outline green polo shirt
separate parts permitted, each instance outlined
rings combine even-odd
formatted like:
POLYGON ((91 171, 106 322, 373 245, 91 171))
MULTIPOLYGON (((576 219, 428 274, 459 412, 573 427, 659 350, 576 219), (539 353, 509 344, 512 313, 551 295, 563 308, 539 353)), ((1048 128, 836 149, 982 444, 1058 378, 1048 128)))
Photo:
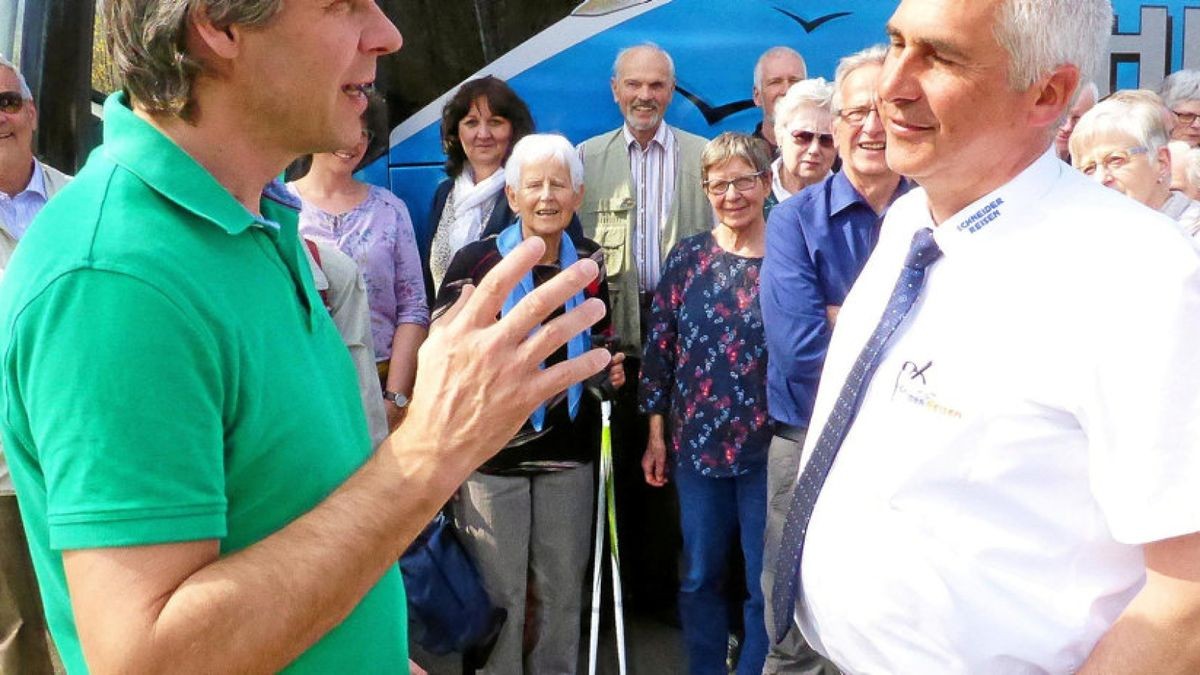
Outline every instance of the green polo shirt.
MULTIPOLYGON (((4 447, 10 463, 52 633, 70 673, 86 673, 65 583, 62 550, 218 539, 224 555, 254 544, 313 508, 363 464, 372 451, 350 356, 315 290, 297 235, 297 212, 264 193, 260 219, 249 212, 178 146, 133 113, 120 93, 106 101, 104 142, 73 182, 43 209, 13 258, 0 288, 0 394, 4 447)), ((406 604, 400 574, 393 567, 345 621, 293 663, 287 673, 407 672, 406 604)))

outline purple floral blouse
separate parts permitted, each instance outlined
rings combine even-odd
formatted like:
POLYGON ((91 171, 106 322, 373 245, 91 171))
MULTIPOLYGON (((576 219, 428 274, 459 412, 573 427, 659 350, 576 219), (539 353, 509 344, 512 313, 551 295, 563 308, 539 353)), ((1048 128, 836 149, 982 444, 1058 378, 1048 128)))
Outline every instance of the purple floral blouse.
MULTIPOLYGON (((352 210, 338 215, 330 214, 303 201, 299 222, 300 235, 337 248, 357 262, 365 282, 370 310, 372 339, 376 360, 390 359, 393 337, 397 326, 407 323, 428 326, 429 316, 421 263, 410 214, 403 201, 384 188, 371 185, 367 198, 352 210)), ((298 196, 293 186, 288 187, 298 196)))
POLYGON ((681 470, 691 469, 707 477, 738 476, 764 466, 772 431, 767 410, 766 386, 767 356, 759 298, 759 280, 762 258, 742 257, 722 250, 710 232, 686 238, 671 251, 653 300, 640 378, 639 397, 642 411, 666 415, 671 447, 681 470))

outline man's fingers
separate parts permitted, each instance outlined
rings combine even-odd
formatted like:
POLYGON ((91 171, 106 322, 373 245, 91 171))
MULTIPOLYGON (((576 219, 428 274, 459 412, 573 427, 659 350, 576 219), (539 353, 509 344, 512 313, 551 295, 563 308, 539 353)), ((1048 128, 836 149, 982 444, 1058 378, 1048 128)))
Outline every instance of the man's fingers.
POLYGON ((589 351, 578 357, 561 362, 542 370, 537 370, 524 389, 532 396, 535 405, 602 370, 608 362, 609 355, 606 349, 598 348, 589 351))
POLYGON ((493 268, 489 271, 480 283, 470 303, 464 304, 463 312, 467 312, 465 317, 476 325, 489 325, 500 312, 506 299, 511 291, 539 260, 545 251, 545 243, 538 237, 528 237, 508 254, 493 268))
MULTIPOLYGON (((567 300, 581 291, 596 278, 598 271, 596 263, 589 259, 583 259, 563 270, 525 296, 518 305, 500 321, 501 329, 507 337, 515 341, 520 341, 543 322, 548 315, 558 308, 563 306, 567 300)), ((478 294, 484 292, 481 284, 478 294)), ((484 279, 490 278, 494 271, 484 279)), ((501 298, 500 305, 504 304, 501 298)))
MULTIPOLYGON (((605 308, 603 301, 592 298, 570 311, 545 324, 518 347, 519 358, 528 359, 533 363, 540 363, 575 335, 586 330, 604 316, 605 308)), ((610 364, 607 359, 601 367, 606 367, 610 364)))

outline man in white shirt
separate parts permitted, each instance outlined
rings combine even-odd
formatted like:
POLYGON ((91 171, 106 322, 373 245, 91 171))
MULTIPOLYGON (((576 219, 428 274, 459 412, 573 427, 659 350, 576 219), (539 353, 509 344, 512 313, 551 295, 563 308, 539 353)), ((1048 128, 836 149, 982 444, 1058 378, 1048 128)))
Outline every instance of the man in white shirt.
POLYGON ((840 312, 818 396, 809 440, 793 510, 815 506, 799 531, 797 619, 806 638, 848 673, 1200 673, 1200 417, 1200 359, 1200 255, 1170 220, 1088 180, 1056 159, 1052 137, 1082 77, 1095 70, 1113 22, 1109 0, 903 0, 888 24, 891 45, 878 88, 890 167, 921 184, 888 212, 878 246, 840 312), (915 290, 918 295, 882 348, 873 374, 861 388, 854 383, 877 343, 876 325, 890 325, 915 290), (939 250, 905 258, 928 227, 939 250), (924 268, 923 284, 892 287, 924 268))
MULTIPOLYGON (((37 111, 28 85, 16 66, 0 56, 0 277, 20 239, 37 213, 69 177, 38 161, 33 155, 33 135, 37 125, 37 111)), ((47 633, 36 581, 6 460, 0 447, 0 672, 53 673, 47 646, 47 633)))

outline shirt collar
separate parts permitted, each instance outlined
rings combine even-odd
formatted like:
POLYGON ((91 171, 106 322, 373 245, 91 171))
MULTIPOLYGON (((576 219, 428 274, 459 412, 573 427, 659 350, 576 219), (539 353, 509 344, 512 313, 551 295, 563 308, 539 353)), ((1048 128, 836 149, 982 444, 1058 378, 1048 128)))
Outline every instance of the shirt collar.
POLYGON ((791 197, 792 193, 783 185, 781 178, 781 172, 784 170, 782 157, 778 157, 771 163, 772 177, 771 183, 772 193, 779 203, 791 197))
POLYGON ((27 185, 8 198, 14 201, 22 195, 28 195, 33 194, 41 197, 43 201, 47 199, 45 188, 44 174, 40 164, 35 158, 31 158, 32 169, 27 185))
MULTIPOLYGON (((831 181, 830 190, 830 209, 831 215, 837 214, 853 205, 860 204, 873 212, 873 208, 854 186, 846 175, 844 171, 839 171, 826 180, 831 181)), ((901 177, 896 189, 889 201, 889 206, 898 198, 912 189, 913 183, 905 177, 901 177)))
POLYGON ((976 200, 933 229, 938 246, 949 256, 956 250, 973 245, 1009 228, 1011 223, 1025 221, 1019 215, 1039 204, 1041 198, 1053 188, 1068 169, 1051 148, 1009 182, 976 200))
POLYGON ((275 223, 291 209, 268 193, 264 195, 261 218, 252 214, 206 170, 170 139, 146 121, 134 114, 124 93, 118 92, 110 96, 104 104, 104 143, 101 149, 108 158, 142 180, 150 187, 182 208, 234 235, 241 233, 251 226, 278 227, 275 223))
MULTIPOLYGON (((668 148, 672 138, 666 122, 662 121, 659 126, 647 147, 656 143, 664 150, 668 148)), ((636 145, 640 148, 641 147, 627 123, 622 125, 622 132, 627 146, 636 145)))
POLYGON ((19 194, 32 193, 40 196, 43 200, 47 199, 45 184, 44 172, 39 162, 35 158, 32 161, 33 166, 29 182, 25 189, 19 194))

